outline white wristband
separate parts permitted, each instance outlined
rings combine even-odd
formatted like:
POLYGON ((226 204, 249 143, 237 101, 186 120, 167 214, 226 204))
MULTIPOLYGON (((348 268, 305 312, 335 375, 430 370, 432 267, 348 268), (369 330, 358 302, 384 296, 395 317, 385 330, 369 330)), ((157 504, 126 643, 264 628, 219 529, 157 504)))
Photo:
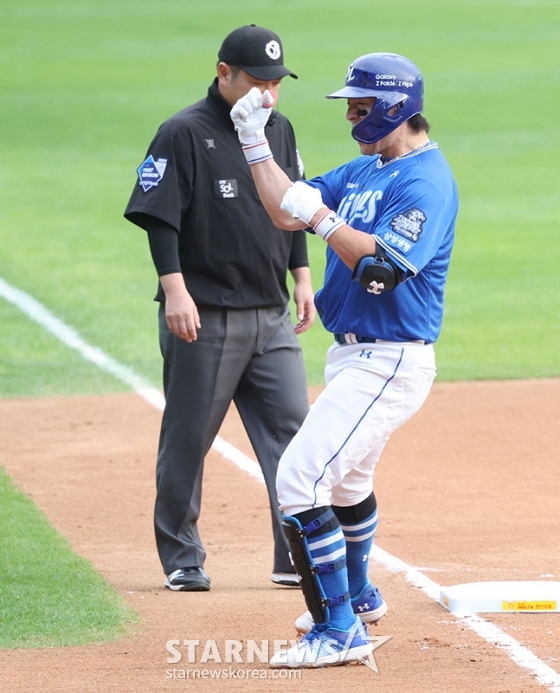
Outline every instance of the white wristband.
POLYGON ((331 209, 325 214, 321 218, 313 228, 313 231, 325 241, 328 241, 329 237, 339 228, 347 223, 333 211, 331 209))
POLYGON ((253 144, 244 145, 242 148, 247 161, 250 165, 262 162, 273 157, 267 138, 253 144))

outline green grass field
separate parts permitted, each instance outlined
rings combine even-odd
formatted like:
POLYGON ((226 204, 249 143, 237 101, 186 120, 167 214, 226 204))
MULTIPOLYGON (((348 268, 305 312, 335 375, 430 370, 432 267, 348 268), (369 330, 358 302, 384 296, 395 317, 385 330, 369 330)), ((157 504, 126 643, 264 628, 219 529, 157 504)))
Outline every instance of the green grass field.
MULTIPOLYGON (((557 268, 560 248, 560 139, 554 117, 560 104, 560 5, 555 1, 394 0, 391 4, 375 0, 352 12, 335 1, 239 2, 234 5, 214 0, 195 6, 179 0, 157 3, 108 0, 4 1, 0 7, 0 51, 1 77, 0 130, 4 163, 0 170, 0 277, 33 295, 87 339, 158 384, 161 376, 152 298, 156 282, 143 233, 124 220, 122 214, 150 139, 161 120, 203 95, 214 74, 217 50, 226 32, 250 20, 277 30, 283 38, 287 63, 301 78, 284 82, 279 106, 292 119, 309 177, 358 154, 344 118, 344 104, 323 99, 325 94, 342 84, 348 63, 357 55, 380 49, 404 53, 421 65, 426 81, 426 112, 432 131, 455 171, 462 199, 456 245, 448 286, 444 330, 437 348, 440 380, 555 376, 560 373, 560 273, 557 268)), ((0 396, 119 390, 124 386, 85 365, 7 306, 0 304, 3 332, 0 355, 0 396)), ((310 383, 320 382, 328 337, 318 324, 303 340, 310 383)), ((324 247, 318 239, 309 239, 316 287, 321 285, 324 247)))
POLYGON ((77 645, 118 639, 126 633, 129 626, 137 621, 137 616, 94 569, 88 562, 74 553, 67 541, 50 526, 43 514, 30 499, 18 490, 0 467, 0 575, 0 648, 41 647, 56 645, 77 645))
MULTIPOLYGON (((343 84, 348 63, 361 54, 383 49, 404 54, 421 66, 426 82, 426 115, 432 124, 431 134, 449 159, 458 181, 461 203, 456 245, 448 284, 444 329, 437 347, 439 380, 522 378, 560 376, 560 140, 556 119, 560 106, 560 3, 554 0, 373 0, 351 8, 333 0, 255 0, 191 2, 172 0, 155 3, 144 0, 5 0, 0 5, 0 136, 4 161, 0 169, 0 278, 32 295, 86 339, 158 386, 160 382, 160 360, 156 336, 155 278, 144 234, 121 217, 136 178, 135 172, 158 125, 177 110, 204 96, 215 71, 218 47, 227 32, 250 21, 276 30, 283 39, 287 65, 301 77, 283 84, 279 108, 292 119, 309 178, 358 155, 344 118, 344 103, 324 100, 324 95, 343 84)), ((121 391, 127 387, 69 349, 0 298, 0 398, 121 391)), ((318 323, 302 340, 310 383, 320 383, 329 337, 318 323)), ((27 608, 27 636, 7 635, 11 643, 44 642, 39 617, 27 608)), ((315 288, 320 287, 325 245, 311 237, 309 241, 315 288)), ((17 580, 0 587, 3 611, 20 608, 17 580)), ((10 493, 3 500, 19 514, 21 501, 10 493)), ((25 572, 25 551, 13 555, 17 569, 25 572)))

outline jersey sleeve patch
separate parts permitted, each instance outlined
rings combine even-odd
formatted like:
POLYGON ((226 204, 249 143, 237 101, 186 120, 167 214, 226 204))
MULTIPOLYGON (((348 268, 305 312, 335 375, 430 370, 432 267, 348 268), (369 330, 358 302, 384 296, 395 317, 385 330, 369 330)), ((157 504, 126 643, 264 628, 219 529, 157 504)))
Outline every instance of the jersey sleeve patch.
POLYGON ((412 248, 413 244, 417 243, 423 231, 423 226, 427 219, 426 215, 419 208, 412 208, 393 217, 390 223, 393 231, 388 231, 383 234, 383 238, 387 243, 405 253, 408 253, 412 248))
POLYGON ((416 244, 423 230, 423 225, 426 220, 426 215, 420 210, 416 208, 412 208, 403 213, 397 215, 391 220, 390 225, 396 233, 409 239, 416 244))
POLYGON ((139 184, 145 193, 152 188, 157 186, 164 176, 167 164, 167 159, 159 158, 156 162, 150 154, 137 170, 139 178, 139 184))

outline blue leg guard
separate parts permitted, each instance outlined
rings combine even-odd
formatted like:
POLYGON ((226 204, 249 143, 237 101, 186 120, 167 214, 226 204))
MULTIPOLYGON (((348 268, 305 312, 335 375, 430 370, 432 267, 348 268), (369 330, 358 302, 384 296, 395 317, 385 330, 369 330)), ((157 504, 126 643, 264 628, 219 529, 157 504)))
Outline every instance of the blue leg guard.
MULTIPOLYGON (((282 523, 285 535, 289 543, 293 564, 300 578, 301 586, 307 607, 317 625, 326 625, 332 620, 331 613, 332 608, 342 605, 349 600, 346 576, 346 562, 345 551, 341 550, 340 558, 317 563, 312 554, 329 552, 329 548, 322 550, 309 548, 312 543, 336 529, 340 533, 339 524, 331 508, 319 508, 316 513, 316 517, 306 524, 302 524, 298 517, 284 515, 282 523), (333 580, 329 580, 330 575, 338 572, 340 572, 339 580, 334 579, 334 584, 339 583, 341 594, 329 594, 333 589, 333 580), (309 535, 318 533, 318 537, 314 537, 310 542, 309 535), (324 582, 329 583, 330 589, 325 590, 324 582)), ((300 518, 308 513, 300 513, 300 518)))

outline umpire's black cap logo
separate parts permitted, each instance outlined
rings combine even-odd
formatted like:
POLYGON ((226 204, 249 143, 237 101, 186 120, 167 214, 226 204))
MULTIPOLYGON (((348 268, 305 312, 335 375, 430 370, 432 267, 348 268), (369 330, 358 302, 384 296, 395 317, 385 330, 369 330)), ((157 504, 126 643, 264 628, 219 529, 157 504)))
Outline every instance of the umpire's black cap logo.
POLYGON ((218 54, 219 61, 234 66, 238 66, 256 79, 263 80, 276 80, 288 75, 294 78, 298 77, 283 64, 283 53, 282 44, 279 36, 271 30, 251 24, 236 29, 225 38, 218 54))

